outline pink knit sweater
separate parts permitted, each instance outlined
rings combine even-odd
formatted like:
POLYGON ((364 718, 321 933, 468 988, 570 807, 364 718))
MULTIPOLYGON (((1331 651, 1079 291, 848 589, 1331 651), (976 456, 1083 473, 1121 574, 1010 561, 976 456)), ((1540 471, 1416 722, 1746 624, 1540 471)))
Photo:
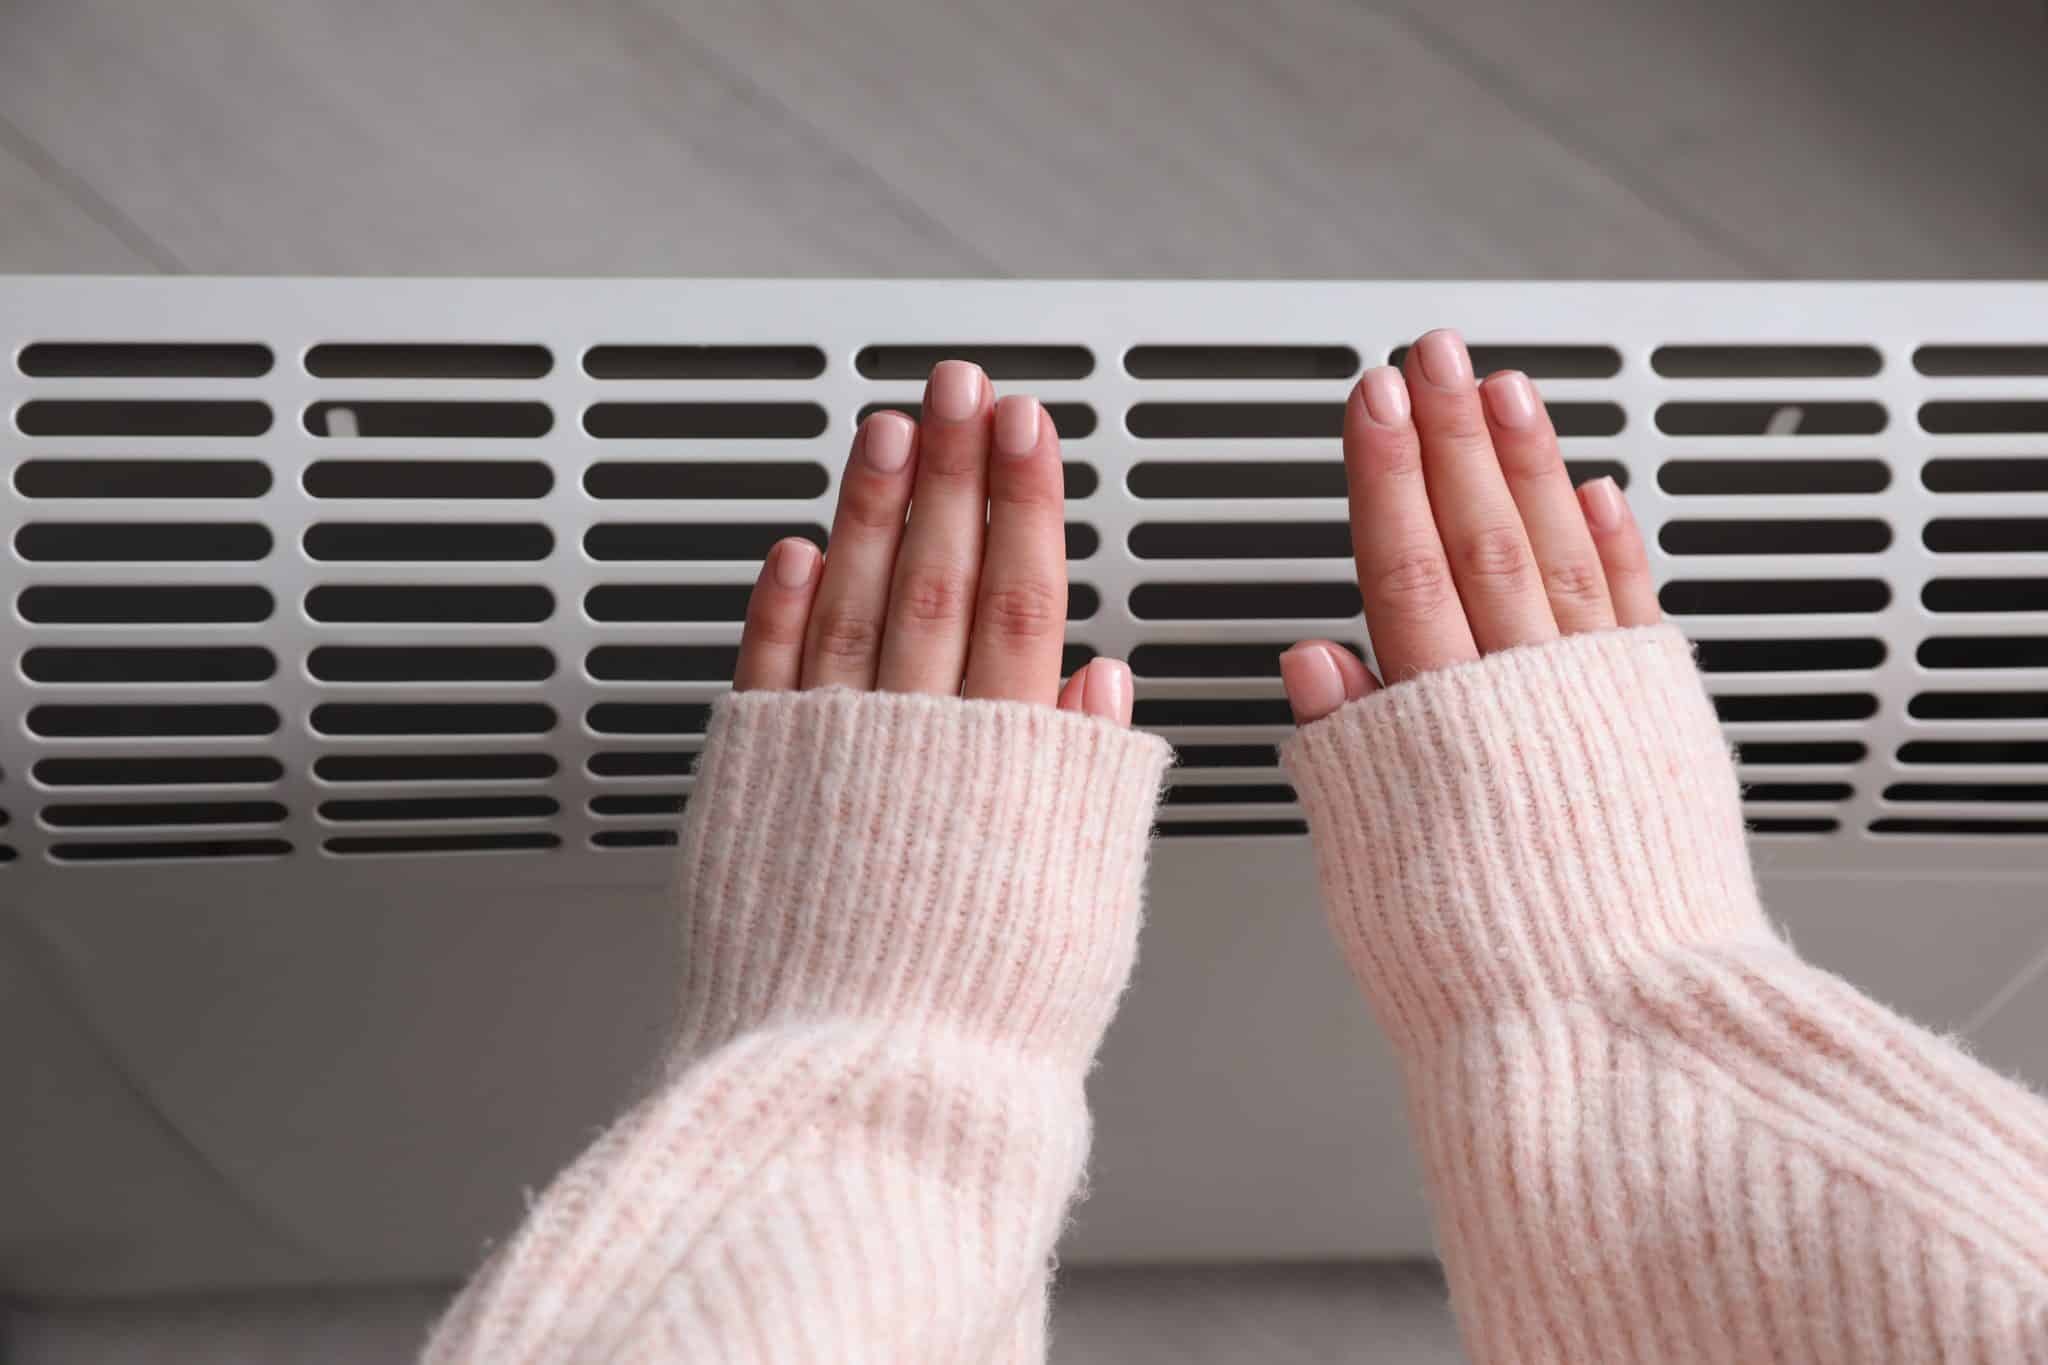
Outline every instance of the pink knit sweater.
MULTIPOLYGON (((1400 1054, 1453 1296, 1471 1354, 1481 1362, 2048 1361, 2048 1105, 1794 956, 1758 908, 1729 757, 1681 636, 1655 627, 1518 650, 1388 689, 1303 730, 1285 754, 1309 816, 1336 937, 1400 1054)), ((433 1361, 1017 1361, 1043 1358, 1049 1257, 1082 1172, 1089 1131, 1081 1082, 1133 959, 1148 825, 1168 751, 1160 741, 1043 707, 834 692, 738 695, 721 706, 688 819, 683 902, 692 943, 679 1042, 665 1082, 565 1173, 452 1309, 427 1350, 433 1361)))

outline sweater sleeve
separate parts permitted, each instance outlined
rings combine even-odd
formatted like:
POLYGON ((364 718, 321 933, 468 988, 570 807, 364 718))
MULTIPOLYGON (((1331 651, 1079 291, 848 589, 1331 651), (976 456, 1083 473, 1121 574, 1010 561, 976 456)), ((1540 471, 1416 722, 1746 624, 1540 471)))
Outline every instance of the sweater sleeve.
POLYGON ((1583 636, 1505 653, 1384 690, 1300 731, 1285 755, 1311 823, 1327 910, 1343 951, 1398 1052, 1456 1311, 1471 1355, 1480 1362, 2048 1361, 2048 1104, 1798 958, 1763 915, 1748 861, 1734 768, 1682 635, 1663 627, 1583 636))
POLYGON ((662 1083, 560 1176, 440 1323, 426 1353, 431 1362, 674 1360, 735 1362, 1016 1360, 1042 1355, 1048 1259, 1082 1172, 1089 1136, 1082 1081, 1132 966, 1149 826, 1168 751, 1159 739, 1042 706, 833 691, 734 695, 719 705, 686 818, 680 892, 688 946, 678 1037, 662 1083))

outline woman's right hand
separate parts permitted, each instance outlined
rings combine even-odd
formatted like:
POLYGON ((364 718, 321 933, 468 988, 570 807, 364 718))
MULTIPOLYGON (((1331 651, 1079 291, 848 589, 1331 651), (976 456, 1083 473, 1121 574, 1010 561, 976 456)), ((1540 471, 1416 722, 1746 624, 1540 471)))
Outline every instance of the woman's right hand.
POLYGON ((1281 657, 1282 678, 1297 723, 1313 722, 1382 686, 1507 649, 1592 631, 1654 624, 1662 620, 1641 536, 1617 485, 1607 477, 1573 490, 1547 410, 1526 375, 1503 370, 1476 384, 1470 354, 1456 332, 1437 329, 1410 346, 1403 368, 1377 367, 1360 378, 1346 404, 1343 440, 1353 545, 1366 622, 1381 675, 1377 679, 1350 650, 1327 640, 1302 641, 1281 657))

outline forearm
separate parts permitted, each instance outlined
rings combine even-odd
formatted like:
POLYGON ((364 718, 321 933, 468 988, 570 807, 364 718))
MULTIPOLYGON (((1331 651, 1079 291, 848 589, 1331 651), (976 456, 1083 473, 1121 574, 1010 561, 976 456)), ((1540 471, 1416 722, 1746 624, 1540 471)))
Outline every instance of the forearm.
POLYGON ((1456 1306, 1480 1359, 1911 1360, 1955 1344, 2027 1342, 2048 1296, 2048 1114, 2036 1099, 1796 958, 1763 917, 1749 870, 1732 765, 1682 639, 1666 628, 1585 636, 1501 654, 1372 696, 1303 731, 1287 755, 1314 831, 1329 912, 1346 955, 1401 1054, 1456 1306))
POLYGON ((738 696, 722 706, 691 804, 682 876, 690 956, 680 1033, 665 1082, 562 1177, 452 1315, 433 1346, 435 1359, 606 1359, 650 1342, 703 1359, 981 1359, 1041 1337, 1046 1262, 1084 1163, 1089 1132, 1081 1081, 1129 971, 1138 919, 1146 836, 1166 751, 1157 740, 1045 707, 829 692, 738 696))

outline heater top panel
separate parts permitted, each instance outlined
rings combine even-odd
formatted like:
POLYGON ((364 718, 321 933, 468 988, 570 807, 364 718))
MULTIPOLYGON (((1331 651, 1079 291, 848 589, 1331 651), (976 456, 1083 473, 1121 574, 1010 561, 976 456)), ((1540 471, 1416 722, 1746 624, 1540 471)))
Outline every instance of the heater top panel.
POLYGON ((1174 841, 1286 837, 1304 830, 1273 750, 1288 729, 1275 658, 1295 638, 1328 634, 1370 650, 1349 561, 1337 433, 1348 382, 1432 325, 1460 328, 1482 368, 1526 369, 1549 399, 1575 475, 1621 478, 1647 534, 1666 609, 1695 639, 1747 783, 1748 811, 1767 866, 1796 874, 1891 866, 1955 875, 2037 873, 2048 845, 2048 284, 1649 284, 0 278, 5 648, 0 685, 0 885, 230 878, 251 858, 471 882, 649 883, 661 879, 710 705, 725 687, 753 566, 779 535, 825 536, 849 434, 871 408, 915 409, 928 365, 950 354, 979 360, 1001 389, 1037 392, 1060 429, 1068 467, 1071 653, 1127 656, 1139 678, 1139 719, 1181 748, 1160 827, 1174 841))

